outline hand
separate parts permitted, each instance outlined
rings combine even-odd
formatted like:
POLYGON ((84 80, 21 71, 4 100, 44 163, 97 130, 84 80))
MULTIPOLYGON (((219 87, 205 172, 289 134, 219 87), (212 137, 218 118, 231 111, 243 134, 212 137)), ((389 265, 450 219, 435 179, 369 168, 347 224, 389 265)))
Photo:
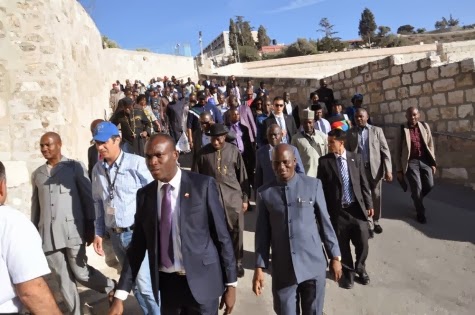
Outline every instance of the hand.
POLYGON ((433 175, 435 175, 436 171, 436 166, 432 166, 431 168, 432 168, 433 175))
POLYGON ((140 135, 142 138, 146 138, 148 135, 147 131, 144 131, 140 133, 140 135))
POLYGON ((95 230, 94 221, 92 220, 87 220, 86 222, 85 220, 84 233, 84 237, 86 242, 86 246, 90 246, 94 241, 95 237, 95 230))
POLYGON ((189 141, 190 149, 193 149, 193 144, 192 140, 189 141))
POLYGON ((247 212, 248 208, 248 204, 249 205, 247 202, 243 202, 242 206, 243 212, 243 213, 247 212))
POLYGON ((368 214, 368 217, 372 217, 374 214, 374 209, 369 209, 367 210, 368 214))
POLYGON ((96 235, 93 242, 93 246, 96 253, 100 256, 104 256, 104 251, 102 245, 102 241, 103 241, 102 237, 96 235))
POLYGON ((264 273, 262 270, 262 268, 256 268, 254 274, 252 283, 253 287, 253 292, 258 296, 260 296, 261 295, 264 288, 264 273))
POLYGON ((393 179, 392 173, 391 172, 387 172, 385 176, 385 180, 388 182, 391 182, 393 179))
POLYGON ((231 286, 227 286, 225 291, 221 299, 221 302, 219 308, 221 310, 225 304, 224 314, 231 314, 235 304, 236 300, 236 288, 231 286))
POLYGON ((122 315, 124 307, 123 306, 123 301, 119 299, 115 298, 114 301, 109 309, 108 315, 122 315))
POLYGON ((331 262, 330 267, 330 271, 334 276, 334 281, 337 282, 339 281, 342 275, 342 266, 340 261, 336 259, 332 259, 331 262))
POLYGON ((404 180, 404 176, 403 172, 399 171, 397 173, 397 177, 398 181, 402 181, 401 182, 404 180))

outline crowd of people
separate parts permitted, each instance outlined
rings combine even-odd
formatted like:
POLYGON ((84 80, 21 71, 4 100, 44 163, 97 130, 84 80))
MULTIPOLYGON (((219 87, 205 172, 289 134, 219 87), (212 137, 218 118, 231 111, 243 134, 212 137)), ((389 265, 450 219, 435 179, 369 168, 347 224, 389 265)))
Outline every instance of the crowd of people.
POLYGON ((61 135, 49 131, 38 140, 45 163, 32 173, 33 194, 30 222, 4 203, 6 199, 6 177, 4 168, 0 161, 0 231, 6 231, 0 238, 0 283, 11 283, 0 288, 0 313, 18 313, 25 307, 35 314, 60 314, 54 299, 42 277, 51 271, 58 277, 65 304, 71 314, 82 314, 76 282, 108 296, 111 315, 123 314, 123 302, 132 290, 144 314, 217 314, 219 308, 229 315, 233 311, 239 278, 244 277, 243 256, 243 231, 246 211, 258 211, 255 238, 255 268, 251 287, 258 297, 262 292, 266 271, 271 274, 275 314, 283 315, 304 314, 322 314, 327 267, 343 289, 352 289, 355 281, 363 285, 371 284, 365 264, 369 253, 369 239, 382 232, 382 181, 393 181, 393 161, 402 189, 410 188, 418 223, 426 223, 424 197, 431 191, 436 164, 430 127, 422 121, 417 108, 409 107, 406 113, 407 123, 400 126, 392 159, 383 129, 372 124, 361 93, 351 97, 352 106, 344 108, 323 79, 306 104, 294 104, 288 92, 275 96, 262 81, 256 89, 250 79, 241 85, 234 76, 219 83, 207 77, 197 83, 165 77, 150 80, 148 86, 140 81, 113 84, 110 94, 111 117, 106 121, 98 118, 91 123, 92 142, 88 152, 88 167, 63 155, 61 135), (107 277, 87 263, 86 246, 92 245, 97 255, 104 256, 103 239, 109 239, 121 268, 120 281, 107 277), (187 154, 192 161, 190 171, 180 167, 179 157, 187 154), (18 240, 25 240, 24 233, 29 233, 28 244, 18 246, 18 240), (354 245, 355 258, 349 245, 354 245))

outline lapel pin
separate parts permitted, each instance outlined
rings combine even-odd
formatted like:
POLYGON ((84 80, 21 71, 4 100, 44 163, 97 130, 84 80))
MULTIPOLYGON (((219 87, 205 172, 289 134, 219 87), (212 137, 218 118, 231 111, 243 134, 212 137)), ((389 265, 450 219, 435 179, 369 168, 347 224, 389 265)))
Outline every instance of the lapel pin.
POLYGON ((187 198, 189 198, 190 194, 189 196, 189 193, 185 193, 184 197, 187 198))
POLYGON ((354 159, 352 159, 350 160, 354 162, 354 159))

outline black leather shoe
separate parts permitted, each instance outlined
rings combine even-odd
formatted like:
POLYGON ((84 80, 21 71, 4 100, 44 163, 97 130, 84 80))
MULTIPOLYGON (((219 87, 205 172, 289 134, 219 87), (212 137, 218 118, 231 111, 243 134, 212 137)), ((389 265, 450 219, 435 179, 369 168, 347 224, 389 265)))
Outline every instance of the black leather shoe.
POLYGON ((369 239, 375 238, 374 237, 374 231, 371 229, 367 230, 369 231, 369 239))
POLYGON ((352 272, 348 272, 350 273, 345 273, 340 281, 340 286, 345 289, 352 289, 354 285, 354 273, 352 272))
POLYGON ((240 278, 244 277, 245 271, 242 265, 239 265, 237 268, 237 277, 240 278))
POLYGON ((373 231, 375 232, 373 233, 380 234, 384 231, 383 230, 382 227, 378 224, 379 225, 375 225, 373 231))
POLYGON ((417 217, 417 221, 422 224, 426 224, 427 222, 426 218, 424 214, 418 214, 417 217))
POLYGON ((363 272, 358 274, 359 278, 359 282, 363 285, 368 285, 370 283, 370 279, 368 274, 365 272, 363 272))

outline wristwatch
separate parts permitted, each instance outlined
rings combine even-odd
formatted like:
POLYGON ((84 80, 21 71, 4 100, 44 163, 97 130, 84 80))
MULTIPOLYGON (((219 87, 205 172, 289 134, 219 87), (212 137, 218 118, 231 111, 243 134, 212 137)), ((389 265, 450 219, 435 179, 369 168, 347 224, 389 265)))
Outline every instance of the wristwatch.
POLYGON ((336 260, 340 262, 341 262, 341 256, 336 256, 332 258, 332 260, 336 260))

